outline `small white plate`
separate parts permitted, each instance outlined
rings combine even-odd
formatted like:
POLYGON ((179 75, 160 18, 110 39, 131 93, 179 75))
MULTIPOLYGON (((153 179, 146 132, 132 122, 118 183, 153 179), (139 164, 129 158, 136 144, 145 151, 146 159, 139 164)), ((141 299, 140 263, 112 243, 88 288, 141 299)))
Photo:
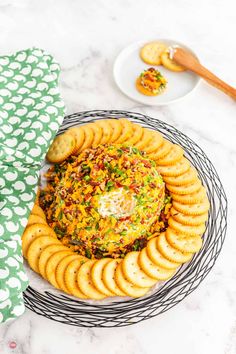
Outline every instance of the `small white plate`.
MULTIPOLYGON (((200 78, 194 74, 188 71, 182 72, 174 72, 167 69, 162 66, 153 66, 161 72, 168 81, 166 90, 161 94, 157 96, 145 96, 138 92, 135 86, 136 79, 142 71, 152 66, 147 64, 141 60, 139 53, 142 46, 151 41, 145 40, 147 41, 141 41, 134 43, 123 49, 116 59, 113 69, 114 80, 122 92, 132 99, 143 104, 156 106, 161 105, 166 105, 180 100, 194 90, 200 82, 200 78)), ((188 50, 196 56, 196 54, 187 46, 179 42, 168 39, 157 39, 158 41, 166 43, 168 46, 173 45, 178 45, 188 50)))

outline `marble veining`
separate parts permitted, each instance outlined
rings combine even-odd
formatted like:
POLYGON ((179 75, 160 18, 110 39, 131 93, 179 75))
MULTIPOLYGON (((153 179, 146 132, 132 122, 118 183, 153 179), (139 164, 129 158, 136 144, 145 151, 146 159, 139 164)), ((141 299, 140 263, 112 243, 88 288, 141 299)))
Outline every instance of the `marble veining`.
POLYGON ((235 1, 229 0, 223 4, 221 0, 178 1, 148 0, 119 0, 115 1, 103 0, 92 1, 72 0, 0 0, 0 54, 8 54, 16 50, 32 46, 39 46, 52 53, 61 64, 62 71, 60 83, 61 91, 67 107, 67 113, 93 109, 122 109, 146 114, 158 118, 175 126, 189 136, 201 146, 215 165, 225 187, 229 203, 228 233, 225 244, 214 268, 198 289, 177 306, 160 316, 127 328, 113 329, 92 329, 71 327, 48 320, 27 310, 24 315, 15 321, 0 326, 0 354, 64 354, 68 353, 105 354, 153 354, 158 352, 162 354, 236 354, 236 240, 235 236, 236 190, 236 142, 235 137, 236 125, 234 101, 203 82, 199 86, 194 93, 184 100, 169 106, 159 108, 143 106, 130 100, 119 91, 113 80, 112 69, 115 58, 124 46, 141 39, 172 38, 185 43, 194 50, 205 65, 229 83, 235 86, 236 68, 235 63, 236 43, 234 39, 235 27, 235 1), (8 346, 11 341, 16 342, 16 348, 12 349, 8 346))

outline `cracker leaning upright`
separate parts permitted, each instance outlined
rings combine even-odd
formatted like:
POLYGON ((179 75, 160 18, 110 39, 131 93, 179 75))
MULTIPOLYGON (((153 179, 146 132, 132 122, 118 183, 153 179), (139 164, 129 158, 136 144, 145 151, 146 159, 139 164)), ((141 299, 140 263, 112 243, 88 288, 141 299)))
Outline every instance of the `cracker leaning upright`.
POLYGON ((55 163, 59 163, 65 160, 73 151, 75 149, 76 143, 74 136, 67 134, 63 134, 56 137, 53 142, 49 149, 49 150, 46 156, 49 162, 55 163))

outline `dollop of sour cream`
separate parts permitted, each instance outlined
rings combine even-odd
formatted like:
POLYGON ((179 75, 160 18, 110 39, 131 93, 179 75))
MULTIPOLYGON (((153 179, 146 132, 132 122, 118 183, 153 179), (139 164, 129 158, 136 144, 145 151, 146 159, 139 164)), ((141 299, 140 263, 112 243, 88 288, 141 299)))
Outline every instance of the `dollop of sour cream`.
POLYGON ((180 48, 179 47, 178 45, 173 45, 168 48, 169 57, 172 61, 174 57, 174 55, 175 51, 176 53, 176 48, 180 48))
POLYGON ((111 191, 101 195, 99 202, 99 206, 98 210, 101 216, 103 217, 107 217, 113 215, 118 218, 124 217, 128 216, 132 214, 136 204, 136 201, 133 194, 129 191, 123 189, 125 188, 120 188, 117 190, 111 191))

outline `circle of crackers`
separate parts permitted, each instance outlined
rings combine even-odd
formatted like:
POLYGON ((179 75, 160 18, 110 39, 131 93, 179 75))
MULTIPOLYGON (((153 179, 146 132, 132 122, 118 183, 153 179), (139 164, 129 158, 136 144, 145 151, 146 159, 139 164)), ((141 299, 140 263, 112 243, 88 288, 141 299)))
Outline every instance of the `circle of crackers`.
POLYGON ((34 206, 29 223, 22 238, 23 242, 23 253, 32 269, 39 273, 55 287, 78 298, 99 300, 109 296, 124 296, 137 297, 144 296, 155 283, 171 278, 176 271, 182 264, 190 261, 195 253, 199 251, 202 245, 202 240, 208 215, 209 204, 205 189, 201 182, 196 171, 184 155, 184 150, 178 145, 174 144, 167 140, 158 132, 144 127, 125 118, 117 119, 110 119, 109 118, 71 128, 54 140, 47 155, 48 161, 56 163, 61 162, 71 155, 75 155, 90 147, 95 147, 101 144, 124 144, 135 147, 144 152, 146 156, 155 161, 159 173, 162 177, 173 202, 166 232, 152 237, 141 251, 134 251, 127 253, 123 259, 104 258, 91 260, 79 255, 56 239, 54 231, 47 225, 41 208, 34 206), (60 144, 64 147, 60 153, 60 144), (41 230, 39 225, 42 224, 41 230))

